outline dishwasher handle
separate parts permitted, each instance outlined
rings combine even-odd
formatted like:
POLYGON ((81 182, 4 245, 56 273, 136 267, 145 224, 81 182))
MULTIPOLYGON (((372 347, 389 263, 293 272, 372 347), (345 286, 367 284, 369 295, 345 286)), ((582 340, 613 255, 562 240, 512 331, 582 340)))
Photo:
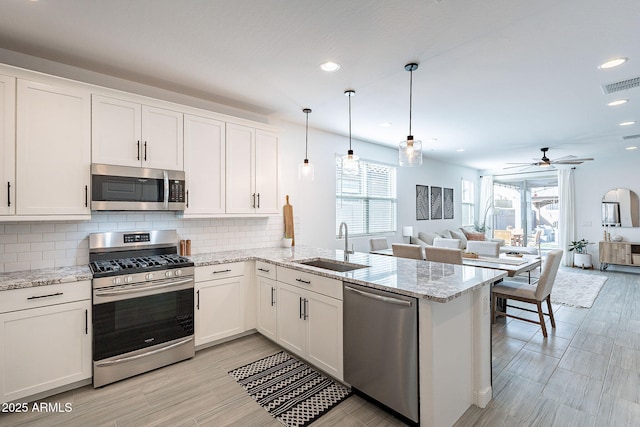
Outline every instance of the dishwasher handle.
POLYGON ((373 299, 388 303, 410 307, 412 306, 412 302, 410 301, 398 299, 396 298, 383 296, 362 291, 345 285, 344 288, 345 290, 356 293, 364 297, 373 299))

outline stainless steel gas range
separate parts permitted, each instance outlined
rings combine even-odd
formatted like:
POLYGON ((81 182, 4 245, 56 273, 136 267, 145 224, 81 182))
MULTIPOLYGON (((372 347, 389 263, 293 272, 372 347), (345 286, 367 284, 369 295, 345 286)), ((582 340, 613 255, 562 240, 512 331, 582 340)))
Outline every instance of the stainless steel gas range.
POLYGON ((193 357, 195 353, 194 334, 194 262, 177 254, 178 234, 174 229, 161 231, 111 232, 89 234, 90 267, 93 275, 93 384, 98 387, 144 372, 193 357))

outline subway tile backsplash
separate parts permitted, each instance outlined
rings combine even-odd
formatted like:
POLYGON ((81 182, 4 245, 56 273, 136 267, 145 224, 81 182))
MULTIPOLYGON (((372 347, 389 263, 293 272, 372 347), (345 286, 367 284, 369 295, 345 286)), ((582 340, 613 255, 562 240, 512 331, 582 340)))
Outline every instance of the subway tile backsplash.
MULTIPOLYGON (((0 273, 27 270, 88 264, 88 235, 95 232, 112 231, 142 231, 164 229, 176 229, 182 239, 192 239, 192 254, 229 250, 279 246, 284 232, 283 220, 282 216, 247 218, 183 219, 172 213, 94 212, 90 221, 33 222, 10 222, 0 223, 0 273)), ((296 228, 298 218, 294 218, 296 228)))

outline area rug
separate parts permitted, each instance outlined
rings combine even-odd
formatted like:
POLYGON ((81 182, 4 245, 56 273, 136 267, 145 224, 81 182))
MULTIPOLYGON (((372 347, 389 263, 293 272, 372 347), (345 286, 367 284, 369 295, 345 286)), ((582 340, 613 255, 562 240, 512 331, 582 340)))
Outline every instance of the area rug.
POLYGON ((230 371, 229 374, 248 392, 251 397, 281 423, 286 426, 306 426, 328 411, 351 394, 351 390, 327 377, 285 352, 283 351, 230 371))
POLYGON ((587 308, 591 307, 607 278, 606 276, 558 271, 551 293, 551 301, 562 305, 587 308))

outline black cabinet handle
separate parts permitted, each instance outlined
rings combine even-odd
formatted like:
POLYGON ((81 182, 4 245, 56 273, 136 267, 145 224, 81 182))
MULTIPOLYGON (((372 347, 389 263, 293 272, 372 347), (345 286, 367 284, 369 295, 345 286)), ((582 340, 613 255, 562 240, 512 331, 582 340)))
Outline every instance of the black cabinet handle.
POLYGON ((271 271, 269 269, 259 268, 256 270, 267 273, 271 271))
POLYGON ((196 293, 197 297, 197 302, 196 307, 198 311, 199 309, 199 299, 200 291, 199 289, 196 293))
POLYGON ((89 334, 88 333, 88 310, 85 309, 85 335, 89 334))
POLYGON ((145 140, 144 145, 144 161, 147 161, 147 143, 145 140))
POLYGON ((140 160, 140 140, 138 140, 137 143, 137 160, 140 160))
POLYGON ((252 208, 254 208, 255 210, 256 206, 256 193, 252 193, 254 194, 252 195, 253 199, 252 208))
POLYGON ((9 181, 7 184, 7 197, 8 207, 12 206, 11 205, 11 201, 10 194, 11 185, 9 181))
POLYGON ((186 190, 186 208, 189 208, 189 190, 186 190))
POLYGON ((275 288, 273 287, 271 287, 271 306, 274 306, 275 304, 275 288))
POLYGON ((304 301, 303 305, 304 309, 304 320, 307 320, 309 316, 308 315, 308 299, 305 298, 304 301))
POLYGON ((311 281, 308 281, 298 278, 297 277, 296 281, 299 282, 306 284, 311 284, 311 281))
POLYGON ((27 298, 27 300, 31 300, 43 298, 58 296, 63 295, 63 292, 56 292, 56 293, 44 295, 38 296, 32 296, 27 298))
POLYGON ((257 208, 260 208, 260 193, 257 193, 257 208))
POLYGON ((213 270, 213 274, 216 274, 229 272, 233 271, 230 269, 224 269, 226 270, 214 271, 213 270))
POLYGON ((85 185, 85 207, 88 207, 88 185, 85 185))
POLYGON ((302 297, 299 297, 299 318, 302 319, 303 317, 302 309, 303 301, 302 297))

